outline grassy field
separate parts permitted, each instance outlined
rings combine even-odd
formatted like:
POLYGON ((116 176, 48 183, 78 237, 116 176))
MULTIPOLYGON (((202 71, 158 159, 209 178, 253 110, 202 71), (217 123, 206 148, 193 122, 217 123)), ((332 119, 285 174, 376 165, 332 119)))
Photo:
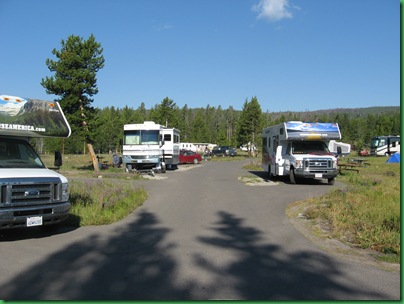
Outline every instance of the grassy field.
MULTIPOLYGON (((344 183, 344 188, 337 187, 327 195, 295 203, 301 205, 304 209, 304 216, 314 223, 320 223, 327 226, 327 237, 335 238, 355 247, 373 249, 385 254, 385 260, 395 262, 400 261, 400 164, 386 163, 386 157, 366 157, 367 166, 359 167, 359 173, 347 171, 337 177, 337 181, 344 183)), ((144 202, 147 198, 147 194, 144 189, 136 187, 133 180, 140 179, 138 175, 125 173, 123 168, 116 168, 110 167, 95 174, 90 155, 65 155, 64 163, 59 172, 67 177, 70 182, 70 196, 72 205, 71 216, 68 221, 69 225, 83 226, 108 224, 122 219, 144 202)), ((244 160, 248 157, 245 152, 236 157, 214 157, 209 161, 227 161, 244 160)), ((244 168, 250 170, 260 170, 260 157, 248 161, 244 168)), ((48 167, 53 167, 53 156, 43 155, 42 159, 48 167)), ((112 161, 112 155, 103 155, 105 160, 112 161)), ((340 162, 348 162, 348 157, 340 158, 340 162)))
MULTIPOLYGON (((142 188, 135 185, 134 180, 139 180, 141 177, 135 174, 126 174, 123 168, 117 168, 111 167, 96 173, 89 155, 65 155, 63 159, 63 164, 58 171, 69 179, 69 187, 70 201, 72 205, 69 218, 64 225, 77 226, 100 225, 109 224, 121 220, 143 203, 147 198, 147 192, 142 188)), ((53 167, 54 158, 53 155, 42 155, 41 157, 44 163, 49 167, 53 167)), ((112 161, 112 155, 104 155, 104 160, 112 161)))
MULTIPOLYGON (((368 157, 364 160, 369 164, 359 168, 359 173, 352 171, 344 171, 336 179, 347 186, 342 188, 337 187, 327 195, 295 203, 300 204, 304 211, 304 216, 315 224, 321 224, 326 230, 321 230, 322 236, 337 239, 351 246, 366 249, 372 249, 383 254, 379 258, 392 262, 400 262, 400 224, 401 220, 400 213, 400 164, 386 163, 387 157, 368 157)), ((341 158, 340 163, 348 162, 348 158, 341 158)))

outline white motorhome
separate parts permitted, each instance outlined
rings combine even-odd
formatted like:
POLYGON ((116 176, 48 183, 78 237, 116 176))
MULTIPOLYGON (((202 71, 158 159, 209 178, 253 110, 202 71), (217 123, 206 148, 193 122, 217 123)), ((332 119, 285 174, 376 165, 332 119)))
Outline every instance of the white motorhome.
MULTIPOLYGON (((29 142, 30 138, 51 137, 70 137, 71 129, 58 103, 54 102, 4 95, 0 95, 0 229, 31 227, 37 226, 52 227, 68 218, 71 205, 69 201, 68 186, 68 180, 62 175, 53 170, 48 169, 44 164, 29 142)), ((60 152, 55 152, 55 166, 60 167, 62 163, 62 157, 60 152)))
POLYGON ((391 136, 377 136, 372 138, 371 140, 370 155, 376 156, 385 156, 393 154, 397 152, 400 152, 400 136, 393 136, 389 135, 391 136))
POLYGON ((166 128, 162 129, 163 144, 162 148, 163 152, 163 158, 167 168, 172 168, 177 166, 179 162, 180 144, 180 132, 178 129, 174 128, 166 128))
POLYGON ((190 151, 197 152, 197 147, 192 143, 186 143, 182 142, 181 144, 180 142, 180 150, 186 150, 190 151))
POLYGON ((164 161, 164 157, 162 148, 163 144, 163 135, 162 131, 165 127, 163 125, 157 124, 152 121, 146 121, 141 124, 125 124, 124 127, 123 152, 123 163, 127 172, 131 172, 135 171, 142 172, 147 172, 153 174, 156 172, 166 173, 166 165, 164 161))
POLYGON ((338 172, 337 167, 337 158, 328 150, 328 144, 330 140, 342 139, 339 128, 338 123, 315 123, 296 121, 287 122, 263 129, 262 138, 262 167, 268 174, 269 178, 276 176, 289 176, 291 184, 295 184, 298 178, 322 178, 327 179, 329 184, 333 185, 338 172))

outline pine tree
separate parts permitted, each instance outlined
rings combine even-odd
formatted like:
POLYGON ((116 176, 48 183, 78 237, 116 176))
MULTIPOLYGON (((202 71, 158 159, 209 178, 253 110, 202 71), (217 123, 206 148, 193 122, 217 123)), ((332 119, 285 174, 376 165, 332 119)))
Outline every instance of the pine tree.
MULTIPOLYGON (((52 54, 56 56, 57 60, 47 59, 46 64, 50 71, 55 73, 54 76, 46 77, 42 79, 41 84, 46 90, 47 94, 53 94, 59 96, 59 101, 72 129, 73 134, 78 133, 85 142, 91 141, 89 130, 91 126, 94 109, 90 106, 93 101, 91 97, 98 93, 97 80, 96 75, 99 70, 104 67, 104 58, 102 54, 103 50, 100 43, 96 42, 95 37, 91 34, 87 41, 80 37, 72 35, 65 40, 61 40, 61 50, 53 49, 52 54)), ((71 139, 71 148, 69 152, 76 153, 78 148, 77 135, 71 139)))

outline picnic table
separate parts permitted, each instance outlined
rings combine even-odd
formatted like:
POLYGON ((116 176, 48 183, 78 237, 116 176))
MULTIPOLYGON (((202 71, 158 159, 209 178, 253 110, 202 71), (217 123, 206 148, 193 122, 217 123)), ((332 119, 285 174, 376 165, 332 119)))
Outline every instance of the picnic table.
POLYGON ((347 162, 349 163, 338 163, 338 170, 339 174, 342 174, 342 171, 345 170, 355 171, 355 172, 359 173, 359 169, 357 168, 361 167, 361 164, 352 162, 347 162))
POLYGON ((364 161, 366 160, 362 158, 354 158, 352 159, 348 159, 348 162, 359 164, 360 166, 364 165, 362 166, 369 166, 370 164, 364 161))

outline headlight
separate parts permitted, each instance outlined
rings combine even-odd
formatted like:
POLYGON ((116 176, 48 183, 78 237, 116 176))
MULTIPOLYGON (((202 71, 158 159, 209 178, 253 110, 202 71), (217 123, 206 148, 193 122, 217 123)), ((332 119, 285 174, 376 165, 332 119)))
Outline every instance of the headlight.
POLYGON ((300 160, 296 160, 296 168, 301 168, 302 166, 302 161, 300 160))
POLYGON ((69 197, 68 188, 68 183, 63 183, 62 186, 62 198, 61 196, 62 201, 68 201, 69 197))

